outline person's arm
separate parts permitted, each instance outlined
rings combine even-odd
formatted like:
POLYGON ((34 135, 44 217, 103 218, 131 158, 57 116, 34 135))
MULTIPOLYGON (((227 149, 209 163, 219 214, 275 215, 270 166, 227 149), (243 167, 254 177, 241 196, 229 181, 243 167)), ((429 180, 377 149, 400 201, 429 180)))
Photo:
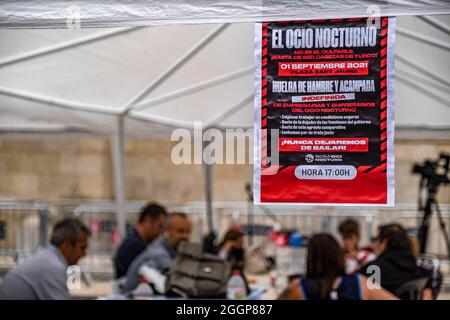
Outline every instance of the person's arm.
POLYGON ((295 280, 290 283, 277 298, 277 300, 304 300, 304 298, 299 288, 299 280, 295 280))
POLYGON ((218 255, 221 258, 225 260, 228 258, 230 251, 234 249, 237 245, 236 241, 230 240, 229 240, 224 243, 224 244, 220 249, 218 255))
POLYGON ((222 250, 221 248, 218 254, 219 257, 224 260, 227 260, 228 256, 228 250, 226 248, 222 248, 222 250))
POLYGON ((139 268, 143 265, 148 263, 150 259, 147 256, 145 251, 144 253, 136 258, 130 265, 127 271, 126 276, 126 282, 124 288, 124 292, 128 292, 134 289, 138 286, 140 277, 139 274, 139 268))
POLYGON ((145 250, 145 247, 142 247, 139 243, 135 242, 125 239, 123 243, 120 246, 114 259, 116 270, 117 275, 120 277, 126 274, 127 271, 132 262, 145 250))
POLYGON ((362 275, 358 278, 360 278, 361 297, 362 300, 399 300, 399 298, 394 295, 378 285, 378 286, 372 285, 374 286, 369 287, 367 279, 365 276, 362 275))
POLYGON ((58 272, 53 272, 49 271, 47 274, 43 274, 38 285, 36 289, 39 300, 70 300, 71 298, 67 285, 67 279, 64 273, 58 272))
POLYGON ((167 251, 166 251, 162 249, 160 250, 155 251, 154 255, 151 260, 148 261, 148 265, 156 269, 160 272, 165 275, 171 270, 173 263, 174 260, 167 251))
POLYGON ((433 275, 431 271, 426 269, 422 267, 419 267, 419 269, 424 276, 428 277, 428 279, 425 287, 422 293, 421 299, 424 300, 433 300, 434 296, 433 289, 433 275))

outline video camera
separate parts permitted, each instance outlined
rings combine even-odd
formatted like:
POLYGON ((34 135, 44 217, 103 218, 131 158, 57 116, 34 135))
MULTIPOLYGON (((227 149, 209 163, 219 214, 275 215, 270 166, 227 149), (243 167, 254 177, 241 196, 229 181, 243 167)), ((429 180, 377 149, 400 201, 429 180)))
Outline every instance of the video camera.
POLYGON ((450 154, 440 153, 438 160, 426 160, 423 165, 414 164, 412 172, 419 174, 424 178, 428 179, 428 180, 438 184, 446 184, 450 183, 449 173, 450 159, 450 154))

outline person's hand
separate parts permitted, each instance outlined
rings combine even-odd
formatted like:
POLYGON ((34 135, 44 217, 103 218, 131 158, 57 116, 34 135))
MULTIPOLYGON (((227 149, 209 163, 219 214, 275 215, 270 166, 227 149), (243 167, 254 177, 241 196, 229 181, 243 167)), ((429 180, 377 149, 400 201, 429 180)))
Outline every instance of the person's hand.
POLYGON ((223 249, 227 251, 228 252, 229 252, 233 249, 237 248, 238 245, 236 241, 232 240, 227 241, 224 245, 223 248, 223 249))
POLYGON ((139 275, 144 276, 149 284, 153 284, 157 292, 161 294, 165 293, 165 284, 167 277, 165 276, 157 270, 151 267, 144 264, 139 269, 139 275))
POLYGON ((431 289, 429 288, 425 288, 423 291, 422 296, 422 300, 433 300, 433 293, 431 289))

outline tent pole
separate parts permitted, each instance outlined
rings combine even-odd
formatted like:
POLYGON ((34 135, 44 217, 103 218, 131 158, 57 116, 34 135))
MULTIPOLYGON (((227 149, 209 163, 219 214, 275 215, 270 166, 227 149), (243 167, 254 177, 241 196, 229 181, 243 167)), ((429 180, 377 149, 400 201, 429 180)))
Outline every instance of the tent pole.
POLYGON ((213 165, 211 164, 207 164, 203 163, 204 171, 204 187, 206 206, 206 215, 207 219, 208 231, 210 232, 214 231, 213 220, 212 199, 212 173, 213 165))
POLYGON ((143 97, 144 98, 152 92, 164 82, 168 78, 175 72, 184 65, 194 56, 209 43, 213 40, 223 31, 228 27, 228 24, 222 24, 215 28, 195 45, 184 54, 161 74, 155 79, 144 89, 138 93, 138 94, 125 104, 120 114, 126 115, 135 108, 135 105, 142 101, 143 97))
POLYGON ((428 36, 428 37, 416 32, 413 32, 405 29, 399 28, 397 28, 396 32, 400 35, 404 36, 417 41, 428 44, 447 51, 450 51, 450 45, 428 36))
POLYGON ((2 95, 20 99, 23 100, 45 104, 61 108, 78 111, 88 112, 107 115, 118 115, 117 111, 90 104, 76 102, 63 99, 46 96, 14 89, 4 87, 0 86, 0 95, 2 95))
POLYGON ((111 31, 102 32, 66 42, 35 50, 28 52, 23 53, 0 60, 0 67, 2 67, 16 63, 21 62, 38 57, 58 52, 76 47, 94 42, 100 40, 105 39, 125 33, 136 30, 142 27, 132 27, 130 28, 115 29, 111 31))
POLYGON ((427 69, 421 66, 417 63, 408 59, 398 53, 394 55, 396 59, 420 72, 429 77, 447 86, 450 86, 450 81, 442 77, 431 72, 427 69))
MULTIPOLYGON (((209 160, 211 159, 205 159, 202 157, 203 174, 204 182, 204 192, 205 200, 206 214, 208 229, 208 233, 213 232, 213 220, 212 197, 212 176, 213 164, 209 160)), ((205 142, 203 145, 203 150, 205 147, 205 142)), ((202 154, 203 157, 203 151, 202 154)))
POLYGON ((117 119, 117 126, 112 141, 112 150, 114 173, 115 194, 116 206, 116 219, 119 235, 119 241, 124 238, 125 234, 125 214, 124 210, 125 204, 125 176, 124 172, 125 168, 124 166, 125 162, 124 145, 124 118, 120 116, 117 119))
POLYGON ((206 80, 184 88, 147 100, 143 101, 139 103, 134 106, 133 111, 141 111, 165 102, 193 93, 215 86, 220 84, 252 73, 255 67, 251 66, 251 67, 246 68, 223 75, 219 76, 215 78, 206 80))
POLYGON ((231 108, 220 114, 213 120, 207 124, 207 127, 211 127, 220 124, 218 123, 225 120, 234 114, 240 109, 244 107, 248 104, 252 102, 254 98, 254 94, 252 93, 246 97, 233 106, 231 108))
POLYGON ((441 91, 447 94, 450 88, 447 86, 435 81, 423 76, 419 74, 415 74, 408 71, 402 69, 402 68, 398 67, 396 71, 398 72, 396 73, 402 75, 405 77, 411 80, 415 80, 422 84, 424 86, 428 86, 441 91))
POLYGON ((450 27, 448 26, 444 23, 434 18, 425 16, 418 16, 418 18, 432 26, 448 35, 450 35, 450 27))
POLYGON ((253 245, 254 235, 254 229, 255 231, 254 222, 254 206, 253 202, 247 201, 247 216, 248 214, 247 220, 248 226, 247 230, 248 240, 248 245, 251 246, 253 245))
POLYGON ((446 106, 448 106, 450 102, 450 100, 440 96, 429 90, 425 87, 418 84, 406 77, 401 75, 402 74, 397 74, 396 77, 399 81, 404 83, 410 87, 415 89, 420 92, 428 96, 433 99, 437 100, 438 101, 446 106))

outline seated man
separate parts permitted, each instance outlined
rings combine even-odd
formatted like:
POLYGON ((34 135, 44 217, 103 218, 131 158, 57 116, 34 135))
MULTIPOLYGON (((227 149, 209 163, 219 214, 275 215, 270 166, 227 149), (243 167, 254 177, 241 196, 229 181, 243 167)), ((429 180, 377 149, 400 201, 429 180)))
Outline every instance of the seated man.
MULTIPOLYGON (((416 259, 413 254, 411 246, 411 242, 405 229, 400 224, 388 224, 380 227, 378 236, 374 240, 374 252, 378 257, 361 268, 360 273, 367 276, 373 275, 367 271, 370 266, 379 266, 381 274, 380 277, 381 286, 395 295, 397 291, 404 283, 420 278, 429 277, 431 282, 431 274, 426 270, 418 266, 416 259)), ((432 295, 428 284, 422 295, 423 299, 430 299, 432 295)))
POLYGON ((346 274, 352 274, 358 271, 361 267, 376 258, 375 254, 367 250, 362 249, 359 247, 360 235, 360 227, 358 221, 352 218, 348 218, 343 221, 339 224, 338 230, 342 238, 343 246, 346 262, 346 274))
POLYGON ((139 273, 141 266, 146 265, 155 269, 164 274, 168 272, 176 255, 178 245, 183 241, 188 241, 191 230, 191 224, 186 214, 182 213, 173 213, 168 216, 163 236, 156 240, 145 249, 131 264, 127 273, 127 281, 124 290, 126 292, 130 291, 137 287, 139 283, 140 275, 139 273))
POLYGON ((164 220, 167 214, 165 209, 161 206, 154 203, 150 203, 140 212, 138 221, 133 232, 128 235, 119 246, 114 257, 115 273, 115 278, 120 278, 125 275, 131 262, 141 253, 145 250, 146 246, 159 236, 162 232, 164 220))
POLYGON ((50 240, 50 245, 38 251, 35 255, 9 271, 3 280, 0 285, 0 300, 20 300, 71 299, 68 289, 67 284, 66 268, 70 265, 74 265, 81 257, 85 256, 88 243, 88 236, 90 236, 90 231, 79 219, 68 218, 59 222, 54 226, 50 240))

